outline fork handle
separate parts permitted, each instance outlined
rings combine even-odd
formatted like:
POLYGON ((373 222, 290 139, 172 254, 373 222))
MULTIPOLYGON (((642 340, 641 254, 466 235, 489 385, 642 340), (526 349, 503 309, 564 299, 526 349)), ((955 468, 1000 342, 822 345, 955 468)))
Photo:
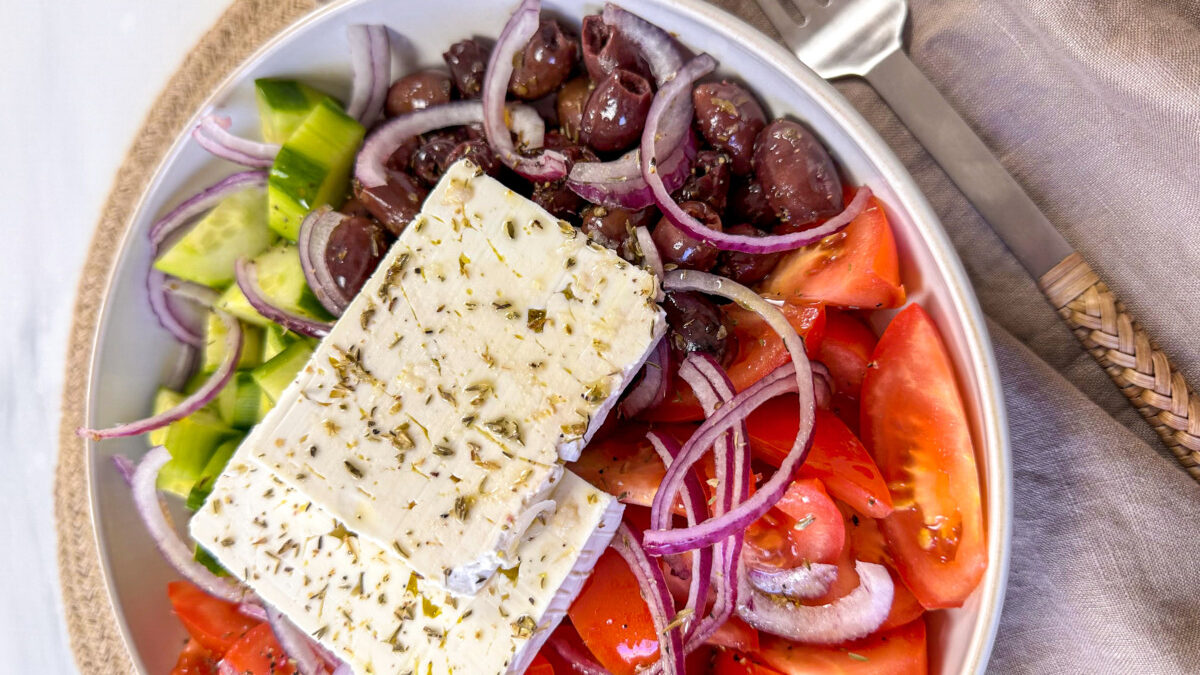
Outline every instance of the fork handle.
POLYGON ((1077 253, 1073 253, 1039 279, 1039 286, 1084 347, 1104 369, 1131 403, 1151 425, 1187 472, 1200 482, 1200 399, 1181 373, 1131 316, 1117 297, 1077 253))

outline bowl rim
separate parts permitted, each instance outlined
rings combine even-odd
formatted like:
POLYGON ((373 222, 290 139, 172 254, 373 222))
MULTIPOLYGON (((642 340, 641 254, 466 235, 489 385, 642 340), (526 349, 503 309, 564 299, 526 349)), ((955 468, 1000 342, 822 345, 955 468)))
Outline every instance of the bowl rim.
MULTIPOLYGON (((955 317, 962 320, 969 365, 978 376, 981 395, 980 451, 986 470, 985 486, 989 566, 980 585, 980 609, 965 653, 964 672, 984 674, 996 637, 1006 589, 1010 559, 1012 514, 1012 465, 1007 412, 994 351, 981 307, 961 261, 936 213, 898 157, 852 104, 829 83, 803 64, 779 42, 730 12, 703 0, 656 0, 677 14, 688 17, 748 47, 765 65, 787 77, 839 122, 842 130, 879 171, 911 218, 949 288, 955 317)), ((84 419, 91 420, 95 406, 95 378, 103 352, 103 338, 112 317, 110 302, 119 271, 125 268, 132 253, 133 224, 143 217, 148 199, 160 189, 169 165, 174 163, 204 111, 223 99, 268 53, 300 31, 350 7, 379 0, 334 0, 305 14, 258 47, 213 88, 169 146, 131 210, 106 277, 87 368, 84 419)), ((113 575, 99 522, 95 471, 96 442, 85 440, 86 501, 92 517, 92 539, 99 556, 99 572, 125 649, 141 671, 143 663, 134 645, 123 610, 116 605, 113 575)))

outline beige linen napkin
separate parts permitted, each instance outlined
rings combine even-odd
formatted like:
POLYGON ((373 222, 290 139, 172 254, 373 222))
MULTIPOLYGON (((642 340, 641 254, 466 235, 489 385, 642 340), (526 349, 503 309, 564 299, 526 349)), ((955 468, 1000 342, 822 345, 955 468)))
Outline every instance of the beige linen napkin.
MULTIPOLYGON (((1013 550, 1008 592, 990 671, 998 673, 1198 673, 1200 663, 1200 486, 1181 471, 1147 426, 1049 308, 1032 281, 960 193, 865 83, 847 80, 838 87, 890 143, 935 207, 964 261, 990 323, 1010 414, 1014 473, 1013 550)), ((912 0, 909 43, 912 59, 942 91, 1078 250, 1101 273, 1194 384, 1200 379, 1200 159, 1200 3, 1195 0, 1004 0, 912 0)), ((774 35, 752 0, 721 0, 722 4, 774 35)))

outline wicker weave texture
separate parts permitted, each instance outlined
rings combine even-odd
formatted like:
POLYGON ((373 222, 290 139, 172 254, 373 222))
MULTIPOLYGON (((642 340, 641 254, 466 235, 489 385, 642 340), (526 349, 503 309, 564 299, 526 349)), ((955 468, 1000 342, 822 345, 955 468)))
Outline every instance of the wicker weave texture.
POLYGON ((1115 295, 1078 254, 1072 254, 1044 275, 1038 284, 1087 351, 1098 361, 1129 400, 1147 420, 1190 475, 1200 482, 1200 399, 1165 353, 1161 351, 1132 317, 1115 295))
POLYGON ((86 445, 73 431, 85 422, 88 372, 93 353, 97 323, 118 247, 139 199, 165 153, 199 105, 234 68, 270 38, 314 7, 312 0, 235 0, 187 57, 155 101, 117 173, 99 219, 81 275, 69 338, 59 436, 59 454, 55 483, 55 513, 58 543, 58 560, 65 620, 79 672, 89 675, 138 672, 123 641, 102 568, 97 542, 86 470, 86 445))

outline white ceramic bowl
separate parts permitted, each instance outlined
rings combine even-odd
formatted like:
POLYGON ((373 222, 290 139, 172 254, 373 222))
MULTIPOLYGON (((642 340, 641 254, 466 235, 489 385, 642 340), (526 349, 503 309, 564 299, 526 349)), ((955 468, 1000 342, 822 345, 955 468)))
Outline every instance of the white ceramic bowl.
MULTIPOLYGON (((749 84, 772 113, 801 119, 822 139, 852 183, 869 185, 885 204, 899 244, 904 281, 910 300, 920 302, 939 324, 954 359, 971 421, 985 495, 990 564, 982 584, 963 608, 929 615, 931 668, 934 673, 983 673, 997 626, 1005 584, 1011 512, 1009 454, 1004 406, 996 367, 983 317, 957 256, 936 217, 901 164, 875 132, 833 88, 795 60, 785 49, 743 22, 699 0, 639 0, 628 7, 675 34, 691 49, 709 51, 720 63, 720 75, 737 77, 749 84)), ((436 4, 382 0, 346 0, 315 12, 266 45, 223 83, 208 101, 233 115, 235 132, 254 134, 256 123, 252 79, 263 76, 296 76, 344 97, 349 92, 350 70, 344 28, 351 23, 384 23, 403 38, 395 42, 395 73, 442 63, 440 55, 451 43, 468 36, 496 37, 516 0, 450 0, 436 4)), ((89 385, 88 423, 96 427, 143 416, 157 387, 169 371, 177 347, 150 313, 143 284, 150 254, 145 235, 151 222, 178 200, 233 170, 233 166, 214 160, 184 135, 176 141, 144 194, 121 249, 99 325, 89 385)), ((163 586, 174 577, 141 527, 125 486, 108 461, 115 452, 137 457, 147 448, 143 437, 89 444, 89 481, 104 572, 128 647, 145 673, 166 673, 177 655, 183 631, 171 614, 163 586)), ((544 8, 577 25, 581 16, 600 10, 599 0, 546 0, 544 8)))

